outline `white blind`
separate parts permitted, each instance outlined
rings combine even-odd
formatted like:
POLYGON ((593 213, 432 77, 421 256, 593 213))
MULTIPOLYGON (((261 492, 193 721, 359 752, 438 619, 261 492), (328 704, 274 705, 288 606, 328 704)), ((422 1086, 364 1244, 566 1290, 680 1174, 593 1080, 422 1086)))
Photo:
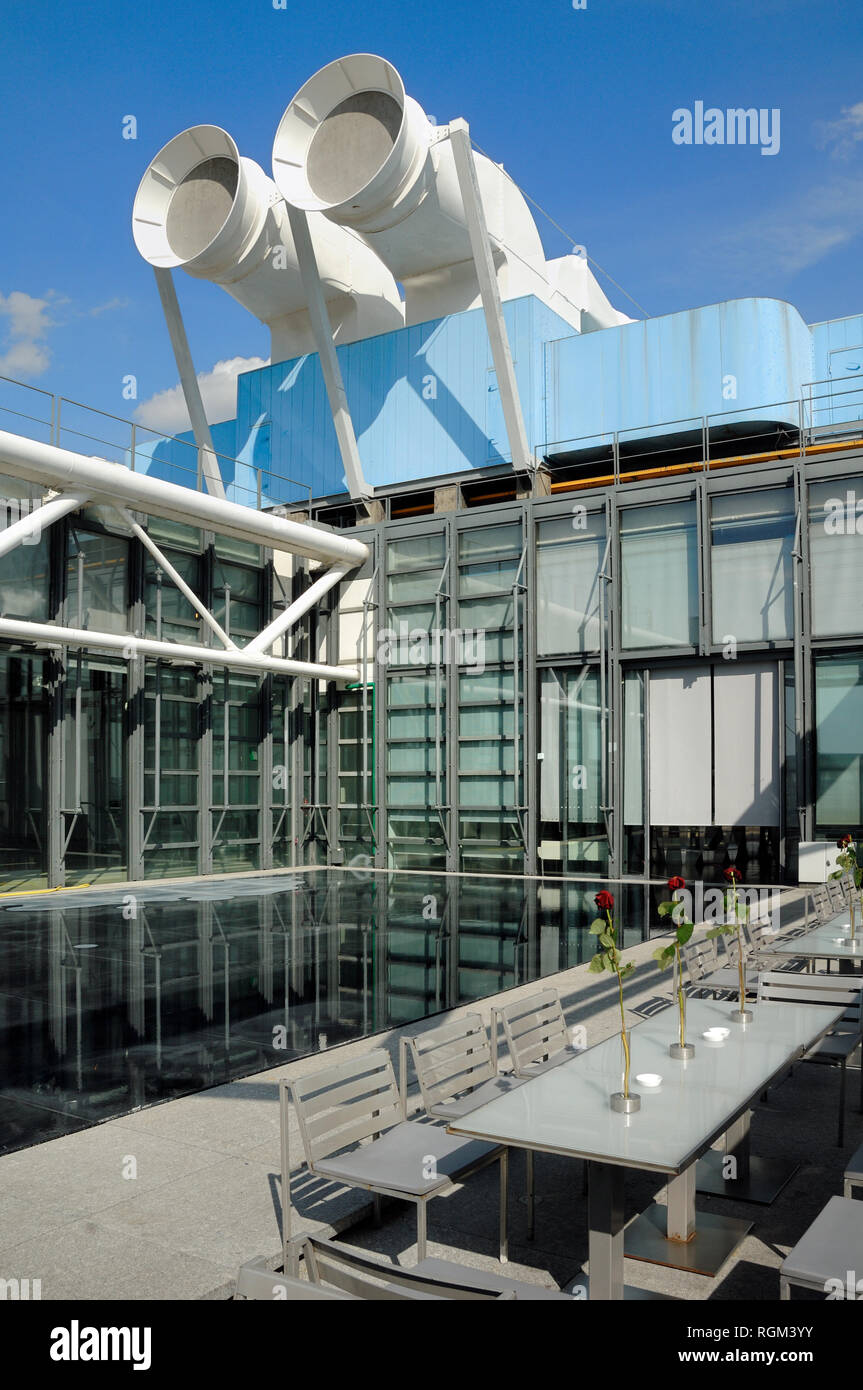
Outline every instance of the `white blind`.
POLYGON ((650 821, 653 826, 676 825, 703 826, 711 824, 711 686, 709 669, 704 668, 674 668, 649 674, 649 801, 650 821))
POLYGON ((715 824, 728 826, 739 825, 779 826, 779 748, 777 710, 777 673, 774 667, 762 664, 728 665, 714 668, 715 824))

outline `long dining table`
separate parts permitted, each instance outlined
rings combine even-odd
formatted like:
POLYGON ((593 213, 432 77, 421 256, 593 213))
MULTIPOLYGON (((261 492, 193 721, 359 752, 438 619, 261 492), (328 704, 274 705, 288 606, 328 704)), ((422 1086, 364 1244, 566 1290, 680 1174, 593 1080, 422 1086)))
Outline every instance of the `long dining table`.
MULTIPOLYGON (((751 1228, 751 1223, 695 1210, 696 1166, 699 1157, 726 1135, 740 1134, 752 1101, 834 1025, 844 1011, 826 1006, 764 1002, 755 1005, 751 1023, 733 1022, 728 1001, 690 1000, 687 1004, 687 1041, 695 1043, 695 1057, 681 1062, 669 1056, 669 1044, 677 1040, 678 1012, 672 1007, 630 1029, 632 1061, 630 1091, 641 1095, 640 1109, 629 1115, 612 1110, 609 1096, 622 1088, 623 1049, 619 1033, 449 1124, 449 1133, 528 1150, 581 1158, 588 1163, 589 1298, 614 1301, 624 1297, 624 1255, 715 1274, 751 1228), (649 1171, 666 1177, 667 1207, 655 1205, 625 1229, 624 1202, 626 1169, 649 1171), (716 1027, 729 1029, 721 1042, 707 1041, 702 1034, 716 1027), (636 1079, 645 1073, 662 1078, 660 1084, 649 1088, 636 1079)), ((742 1142, 748 1145, 748 1124, 742 1142)))

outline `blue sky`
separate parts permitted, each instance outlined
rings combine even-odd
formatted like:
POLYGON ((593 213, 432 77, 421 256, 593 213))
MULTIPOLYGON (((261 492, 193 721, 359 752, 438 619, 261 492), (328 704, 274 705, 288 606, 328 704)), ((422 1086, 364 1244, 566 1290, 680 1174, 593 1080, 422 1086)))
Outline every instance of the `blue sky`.
MULTIPOLYGON (((397 64, 408 90, 440 123, 464 115, 475 139, 652 315, 756 293, 790 300, 810 322, 863 311, 863 7, 840 0, 592 0, 576 11, 571 0, 407 4, 402 0, 288 0, 285 9, 268 0, 71 4, 50 1, 0 10, 0 140, 3 204, 0 220, 0 372, 125 417, 178 381, 150 269, 136 252, 129 229, 132 200, 144 168, 162 144, 188 125, 208 121, 229 129, 242 151, 270 172, 273 134, 284 107, 304 80, 329 59, 354 51, 376 51, 397 64), (700 101, 708 107, 780 108, 782 148, 772 157, 751 146, 680 146, 672 141, 672 113, 700 101), (136 377, 138 401, 123 399, 123 378, 136 377), (136 116, 137 140, 123 139, 123 117, 136 116)), ((217 288, 176 273, 195 363, 202 374, 228 359, 267 357, 268 331, 217 288)), ((548 255, 561 255, 569 244, 538 218, 548 255)), ((600 277, 614 305, 635 316, 640 312, 600 277)))

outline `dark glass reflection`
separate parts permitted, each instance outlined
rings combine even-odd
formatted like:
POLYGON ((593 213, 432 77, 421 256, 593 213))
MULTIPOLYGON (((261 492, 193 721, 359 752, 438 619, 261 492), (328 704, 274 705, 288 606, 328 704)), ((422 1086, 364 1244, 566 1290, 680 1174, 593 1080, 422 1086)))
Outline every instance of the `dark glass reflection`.
MULTIPOLYGON (((564 970, 590 959, 594 945, 586 929, 596 914, 592 900, 599 883, 387 873, 360 869, 322 869, 302 873, 160 885, 133 894, 119 889, 6 898, 0 907, 0 1152, 11 1151, 147 1105, 212 1086, 564 970)), ((631 885, 618 891, 627 945, 641 940, 653 912, 647 888, 631 885)))

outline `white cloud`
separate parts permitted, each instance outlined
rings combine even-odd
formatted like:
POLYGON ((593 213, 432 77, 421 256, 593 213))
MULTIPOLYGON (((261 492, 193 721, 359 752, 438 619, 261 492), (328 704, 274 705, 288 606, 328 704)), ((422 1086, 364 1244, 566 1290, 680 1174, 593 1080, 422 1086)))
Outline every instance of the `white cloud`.
POLYGON ((17 377, 42 375, 49 365, 51 355, 44 341, 53 323, 48 314, 49 300, 37 298, 21 291, 12 291, 6 297, 0 292, 0 326, 4 330, 5 346, 0 356, 0 375, 17 377))
POLYGON ((848 158, 855 152, 857 147, 863 140, 863 100, 851 106, 842 108, 841 116, 835 121, 818 123, 818 144, 820 148, 830 148, 833 156, 840 158, 848 158))
POLYGON ((750 277, 777 274, 792 276, 818 263, 831 252, 859 237, 863 224, 863 178, 846 177, 833 179, 773 207, 768 211, 735 226, 704 245, 701 252, 713 265, 750 277))
MULTIPOLYGON (((207 419, 211 424, 233 418, 236 414, 236 380, 240 373, 268 365, 268 360, 258 357, 236 357, 231 359, 218 361, 210 371, 199 373, 197 377, 207 419)), ((191 425, 181 386, 177 385, 157 393, 136 407, 134 415, 137 422, 158 433, 172 435, 190 430, 191 425)))
POLYGON ((128 307, 130 300, 116 296, 100 305, 95 306, 88 311, 89 317, 99 317, 104 313, 128 307))

